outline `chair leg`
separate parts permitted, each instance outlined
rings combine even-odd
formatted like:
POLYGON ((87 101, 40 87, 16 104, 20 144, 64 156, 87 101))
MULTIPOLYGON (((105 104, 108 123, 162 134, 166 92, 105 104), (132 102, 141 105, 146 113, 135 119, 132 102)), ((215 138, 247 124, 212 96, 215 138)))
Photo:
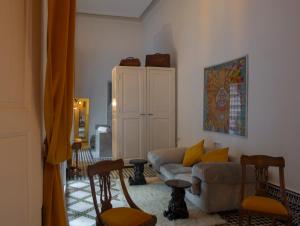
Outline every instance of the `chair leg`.
POLYGON ((287 222, 287 226, 292 226, 292 218, 290 217, 287 222))
POLYGON ((276 220, 274 217, 272 220, 272 226, 276 226, 277 225, 276 220))
POLYGON ((243 216, 244 218, 243 214, 240 213, 239 216, 239 226, 243 226, 243 216))
POLYGON ((248 226, 251 226, 251 218, 252 220, 251 216, 248 216, 248 226))

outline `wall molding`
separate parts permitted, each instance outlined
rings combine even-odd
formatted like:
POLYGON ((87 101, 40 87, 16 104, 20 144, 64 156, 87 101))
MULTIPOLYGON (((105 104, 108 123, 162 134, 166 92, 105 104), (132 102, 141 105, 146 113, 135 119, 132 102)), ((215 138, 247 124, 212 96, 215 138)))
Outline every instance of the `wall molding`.
POLYGON ((141 23, 142 22, 141 18, 128 17, 118 16, 102 15, 97 14, 93 13, 81 12, 77 12, 76 15, 79 16, 77 15, 88 16, 98 18, 113 20, 122 21, 126 21, 137 22, 141 23))
POLYGON ((141 22, 149 13, 160 1, 161 0, 153 0, 149 5, 144 11, 141 15, 140 18, 141 22))

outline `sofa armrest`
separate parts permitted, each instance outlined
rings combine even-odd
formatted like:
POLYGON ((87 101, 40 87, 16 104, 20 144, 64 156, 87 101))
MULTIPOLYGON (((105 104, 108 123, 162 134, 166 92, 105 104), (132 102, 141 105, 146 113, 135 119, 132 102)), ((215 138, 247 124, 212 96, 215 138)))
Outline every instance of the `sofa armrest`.
POLYGON ((182 148, 177 148, 159 149, 148 152, 148 160, 152 165, 152 166, 155 170, 159 172, 160 166, 165 164, 172 163, 182 163, 184 155, 186 148, 184 147, 180 147, 182 148))
MULTIPOLYGON (((192 171, 192 176, 198 178, 203 182, 214 184, 237 184, 241 183, 241 165, 238 163, 231 162, 227 162, 225 163, 199 163, 193 166, 192 171)), ((247 167, 246 179, 246 183, 254 183, 255 181, 255 172, 253 167, 247 167)))

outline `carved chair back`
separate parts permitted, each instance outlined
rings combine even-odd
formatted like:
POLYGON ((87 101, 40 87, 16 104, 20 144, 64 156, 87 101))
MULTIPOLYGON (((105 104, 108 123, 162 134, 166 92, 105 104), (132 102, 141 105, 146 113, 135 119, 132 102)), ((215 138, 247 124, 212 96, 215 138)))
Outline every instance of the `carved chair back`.
POLYGON ((128 192, 125 184, 123 175, 122 170, 124 167, 124 163, 122 159, 114 161, 101 161, 93 165, 88 166, 87 171, 90 183, 92 193, 93 201, 95 208, 96 213, 98 222, 102 223, 101 217, 101 213, 112 208, 112 204, 111 203, 112 199, 111 188, 111 180, 110 175, 111 171, 117 170, 118 172, 121 185, 124 195, 128 203, 131 208, 139 209, 134 203, 131 199, 128 192), (96 192, 95 179, 98 179, 99 181, 100 196, 101 212, 100 212, 97 200, 96 192))
POLYGON ((80 150, 82 147, 82 142, 77 141, 72 144, 72 149, 75 150, 80 150))
POLYGON ((261 196, 267 196, 267 188, 269 176, 268 171, 269 167, 278 167, 279 169, 280 188, 281 202, 288 208, 285 190, 284 169, 285 165, 285 161, 283 157, 274 157, 262 155, 258 155, 250 156, 243 155, 241 158, 242 172, 241 198, 242 201, 244 198, 245 181, 246 175, 246 167, 247 165, 251 165, 255 167, 256 183, 256 195, 261 196))

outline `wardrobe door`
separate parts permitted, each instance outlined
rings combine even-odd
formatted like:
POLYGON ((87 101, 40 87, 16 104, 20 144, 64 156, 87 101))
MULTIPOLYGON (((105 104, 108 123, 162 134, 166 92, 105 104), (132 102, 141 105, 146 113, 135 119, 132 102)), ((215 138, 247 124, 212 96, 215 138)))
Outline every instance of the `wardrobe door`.
POLYGON ((171 68, 147 68, 147 94, 148 130, 148 150, 146 151, 162 148, 168 148, 175 147, 175 70, 171 68))
POLYGON ((117 81, 118 85, 117 90, 118 91, 117 98, 117 109, 118 131, 119 139, 118 143, 119 157, 123 158, 125 162, 129 161, 130 159, 141 158, 145 158, 145 142, 146 120, 145 112, 146 112, 145 98, 146 94, 146 72, 144 68, 126 67, 118 67, 117 72, 117 81))

